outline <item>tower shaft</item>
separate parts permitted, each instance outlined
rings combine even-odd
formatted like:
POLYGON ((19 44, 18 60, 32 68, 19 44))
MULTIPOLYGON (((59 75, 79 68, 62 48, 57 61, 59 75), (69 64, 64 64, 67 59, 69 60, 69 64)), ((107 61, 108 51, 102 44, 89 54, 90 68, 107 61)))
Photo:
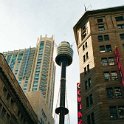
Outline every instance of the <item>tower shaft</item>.
MULTIPOLYGON (((60 107, 66 108, 65 107, 65 98, 66 84, 66 60, 63 60, 61 63, 61 80, 60 93, 60 107)), ((62 109, 60 112, 59 120, 59 124, 64 124, 64 114, 62 109)))

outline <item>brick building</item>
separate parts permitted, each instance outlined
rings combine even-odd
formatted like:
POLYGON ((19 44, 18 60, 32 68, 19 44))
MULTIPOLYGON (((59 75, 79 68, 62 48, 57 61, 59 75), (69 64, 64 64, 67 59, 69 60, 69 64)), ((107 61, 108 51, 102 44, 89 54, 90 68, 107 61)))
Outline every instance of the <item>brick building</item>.
POLYGON ((80 63, 80 73, 81 91, 83 110, 82 109, 83 114, 82 118, 84 122, 84 124, 123 124, 124 122, 124 6, 118 6, 120 7, 116 7, 96 10, 90 11, 86 11, 74 27, 74 32, 78 51, 80 63))

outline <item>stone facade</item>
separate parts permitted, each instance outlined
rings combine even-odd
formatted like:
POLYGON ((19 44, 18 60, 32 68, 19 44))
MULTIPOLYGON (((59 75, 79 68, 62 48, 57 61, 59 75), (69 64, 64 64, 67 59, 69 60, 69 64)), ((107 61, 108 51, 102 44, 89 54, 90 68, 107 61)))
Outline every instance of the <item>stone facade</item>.
POLYGON ((80 73, 81 91, 83 108, 82 110, 83 114, 82 118, 85 124, 123 124, 124 122, 124 86, 122 86, 122 77, 124 76, 120 75, 116 61, 115 54, 116 47, 119 50, 120 54, 120 61, 123 68, 124 66, 124 6, 119 6, 121 7, 117 7, 90 11, 85 12, 84 14, 77 23, 74 27, 74 32, 78 51, 80 62, 80 73))
POLYGON ((18 82, 15 77, 7 63, 3 55, 0 52, 0 124, 38 124, 38 118, 32 108, 28 100, 22 90, 18 83, 18 82))

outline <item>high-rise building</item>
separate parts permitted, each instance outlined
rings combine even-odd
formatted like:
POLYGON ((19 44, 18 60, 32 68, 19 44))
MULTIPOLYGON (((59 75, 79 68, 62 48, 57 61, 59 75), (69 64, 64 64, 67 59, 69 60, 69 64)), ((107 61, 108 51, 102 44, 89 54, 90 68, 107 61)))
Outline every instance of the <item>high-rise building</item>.
POLYGON ((124 6, 119 6, 121 7, 116 7, 96 10, 90 11, 86 11, 84 14, 76 24, 74 27, 74 32, 78 51, 80 63, 80 76, 82 104, 83 104, 82 108, 82 112, 83 114, 84 115, 80 116, 83 120, 85 124, 123 124, 124 122, 124 6))
POLYGON ((41 91, 41 94, 44 96, 45 102, 48 106, 49 107, 49 111, 52 113, 53 106, 54 92, 55 73, 55 66, 53 61, 53 57, 54 43, 53 37, 49 38, 47 36, 43 37, 41 36, 37 38, 37 43, 36 47, 32 48, 23 49, 6 52, 4 52, 4 56, 5 56, 7 61, 16 77, 20 85, 25 93, 30 91, 31 92, 37 91, 41 91))

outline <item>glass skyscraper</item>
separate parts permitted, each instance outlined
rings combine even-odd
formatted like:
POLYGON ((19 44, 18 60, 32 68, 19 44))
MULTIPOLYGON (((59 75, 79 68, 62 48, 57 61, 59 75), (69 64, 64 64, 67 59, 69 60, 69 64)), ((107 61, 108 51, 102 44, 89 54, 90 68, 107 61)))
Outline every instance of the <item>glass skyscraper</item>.
POLYGON ((15 75, 15 76, 18 81, 18 82, 25 93, 28 92, 42 91, 41 92, 42 96, 43 95, 46 102, 48 106, 50 111, 52 112, 53 105, 54 91, 55 73, 55 65, 53 61, 53 57, 54 43, 53 37, 49 38, 45 36, 46 37, 39 36, 37 40, 37 43, 36 47, 32 48, 23 49, 6 52, 4 52, 4 56, 5 56, 7 61, 10 66, 11 69, 15 75))

